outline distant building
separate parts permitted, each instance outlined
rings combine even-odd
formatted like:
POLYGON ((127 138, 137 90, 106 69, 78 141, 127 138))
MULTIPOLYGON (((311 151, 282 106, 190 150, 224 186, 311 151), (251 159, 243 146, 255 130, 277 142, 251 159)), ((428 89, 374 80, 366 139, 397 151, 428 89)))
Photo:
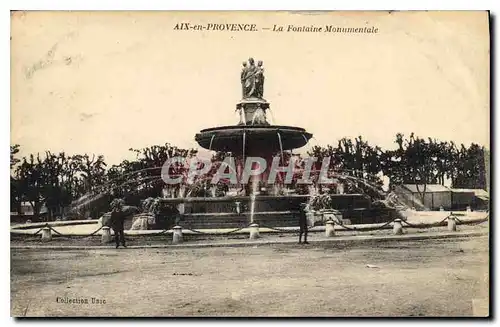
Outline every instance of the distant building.
POLYGON ((482 189, 451 189, 452 193, 452 206, 454 210, 465 210, 469 206, 473 210, 489 210, 489 195, 487 191, 482 189))
MULTIPOLYGON (((34 216, 34 212, 33 207, 30 202, 21 202, 19 212, 15 211, 11 211, 10 215, 11 217, 11 222, 24 222, 28 220, 35 221, 34 216)), ((43 205, 40 210, 39 216, 38 219, 40 219, 48 214, 48 210, 45 205, 43 205)))
POLYGON ((439 210, 441 206, 446 210, 451 210, 452 206, 452 193, 449 187, 438 184, 417 185, 415 184, 404 184, 396 187, 396 191, 399 196, 408 206, 413 207, 419 210, 439 210))
MULTIPOLYGON (((20 212, 11 212, 11 214, 19 215, 32 216, 34 215, 34 209, 30 202, 21 202, 20 208, 20 212)), ((40 215, 46 214, 49 212, 48 211, 45 205, 43 205, 40 210, 40 215)))
POLYGON ((466 210, 467 206, 474 210, 488 210, 489 206, 489 195, 487 191, 480 189, 457 189, 451 188, 438 184, 427 184, 425 188, 425 195, 424 192, 424 185, 418 185, 418 191, 416 184, 404 184, 396 187, 396 191, 399 197, 405 204, 418 210, 439 210, 442 206, 444 210, 466 210), (422 194, 424 194, 423 201, 422 200, 422 194))

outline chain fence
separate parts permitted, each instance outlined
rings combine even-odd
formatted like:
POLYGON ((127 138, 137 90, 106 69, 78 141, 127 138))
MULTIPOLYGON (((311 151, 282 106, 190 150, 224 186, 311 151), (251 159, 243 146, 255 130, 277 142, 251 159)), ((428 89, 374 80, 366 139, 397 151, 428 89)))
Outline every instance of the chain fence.
POLYGON ((251 223, 247 225, 246 226, 237 228, 233 230, 227 232, 219 233, 205 232, 192 228, 188 226, 186 227, 181 227, 185 230, 187 230, 195 233, 201 235, 201 234, 210 235, 230 235, 249 227, 254 223, 251 223))
POLYGON ((455 216, 455 219, 459 225, 463 225, 461 224, 468 225, 477 225, 485 222, 489 220, 489 214, 490 216, 489 212, 484 218, 473 221, 463 221, 459 219, 459 218, 455 216))
POLYGON ((259 227, 266 228, 275 231, 283 233, 295 233, 300 232, 300 228, 289 229, 285 229, 277 227, 272 227, 263 225, 259 225, 259 227))
POLYGON ((75 237, 76 238, 86 238, 91 237, 95 235, 100 231, 101 231, 104 226, 102 226, 97 229, 91 233, 90 234, 82 235, 70 235, 72 234, 65 235, 61 233, 48 224, 46 224, 44 228, 47 227, 55 234, 60 237, 69 238, 75 237))
POLYGON ((351 227, 349 227, 343 224, 344 223, 336 224, 338 225, 344 229, 350 231, 367 231, 380 230, 384 229, 388 226, 394 222, 394 220, 381 224, 380 226, 359 227, 361 228, 351 227))
MULTIPOLYGON (((478 225, 488 221, 489 219, 489 212, 484 218, 466 221, 460 219, 452 213, 451 214, 439 221, 434 223, 424 223, 414 224, 405 220, 399 219, 406 227, 413 228, 431 228, 435 227, 446 226, 446 222, 450 217, 454 217, 457 225, 478 225)), ((60 237, 69 238, 77 237, 85 238, 94 236, 106 226, 101 226, 91 233, 85 235, 63 234, 47 223, 42 227, 38 229, 35 233, 25 235, 35 236, 41 233, 44 228, 48 228, 56 235, 60 237)), ((398 218, 389 221, 376 226, 368 226, 350 227, 342 223, 334 222, 335 225, 340 226, 343 230, 352 231, 370 231, 386 229, 398 219, 398 218)), ((242 227, 236 228, 227 232, 218 233, 202 231, 191 227, 192 226, 182 226, 182 230, 186 230, 198 235, 215 235, 220 236, 231 235, 251 226, 254 223, 250 223, 242 227)), ((273 227, 259 224, 259 228, 263 228, 282 233, 296 233, 300 231, 300 228, 285 228, 273 227)), ((156 236, 165 235, 169 233, 172 229, 164 229, 158 232, 144 234, 144 236, 156 236)), ((313 228, 319 226, 309 227, 310 232, 313 228)))
POLYGON ((446 225, 444 224, 450 217, 454 216, 451 214, 449 215, 440 221, 435 223, 426 223, 414 224, 407 222, 409 221, 403 220, 401 221, 402 223, 411 228, 429 228, 442 226, 446 225))

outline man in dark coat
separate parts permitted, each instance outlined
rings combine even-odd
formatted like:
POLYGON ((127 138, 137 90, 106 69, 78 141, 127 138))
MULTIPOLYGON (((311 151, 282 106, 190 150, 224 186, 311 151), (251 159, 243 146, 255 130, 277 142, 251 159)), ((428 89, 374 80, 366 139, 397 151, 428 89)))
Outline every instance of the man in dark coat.
POLYGON ((300 227, 299 236, 299 244, 301 244, 302 236, 304 233, 304 240, 303 244, 309 244, 307 241, 308 228, 306 212, 306 203, 301 203, 300 207, 299 216, 299 229, 300 227))
POLYGON ((116 248, 118 248, 121 241, 122 246, 126 248, 124 233, 124 222, 127 215, 123 208, 124 205, 122 201, 117 201, 113 204, 110 220, 110 225, 114 232, 114 236, 115 240, 116 248))

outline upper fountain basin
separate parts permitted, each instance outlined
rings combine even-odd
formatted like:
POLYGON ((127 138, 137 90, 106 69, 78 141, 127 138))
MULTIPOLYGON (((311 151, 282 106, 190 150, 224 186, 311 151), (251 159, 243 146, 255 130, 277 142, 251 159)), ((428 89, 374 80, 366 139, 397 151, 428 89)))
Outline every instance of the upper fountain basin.
POLYGON ((302 128, 290 126, 270 125, 247 125, 238 125, 236 126, 224 126, 205 129, 196 134, 195 139, 201 147, 210 150, 226 152, 231 152, 234 154, 242 154, 245 146, 245 153, 249 155, 263 153, 277 153, 282 150, 284 151, 299 148, 305 145, 313 135, 302 128))

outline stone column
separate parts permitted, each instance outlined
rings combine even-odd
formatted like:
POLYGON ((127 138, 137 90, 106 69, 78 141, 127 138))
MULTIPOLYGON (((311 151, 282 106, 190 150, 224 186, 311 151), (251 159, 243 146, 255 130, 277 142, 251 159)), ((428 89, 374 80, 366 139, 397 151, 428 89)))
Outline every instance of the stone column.
POLYGON ((110 242, 112 239, 110 229, 111 228, 107 226, 103 226, 102 228, 101 241, 102 244, 106 244, 110 242))
POLYGON ((250 230, 250 234, 249 238, 252 239, 256 239, 260 237, 259 232, 259 225, 255 223, 254 223, 249 226, 250 230))
POLYGON ((327 220, 325 226, 325 236, 328 237, 333 237, 335 235, 335 231, 334 226, 335 226, 334 221, 330 220, 327 220))
POLYGON ((51 241, 52 237, 51 233, 51 229, 48 227, 43 227, 41 233, 41 240, 45 242, 51 241))
POLYGON ((173 229, 173 235, 172 244, 179 244, 183 242, 182 227, 180 226, 174 226, 173 229))
POLYGON ((450 216, 449 218, 448 216, 448 230, 451 231, 456 231, 456 220, 454 216, 450 216))
POLYGON ((399 235, 403 234, 402 220, 400 219, 395 219, 394 221, 393 230, 393 234, 395 235, 399 235))

